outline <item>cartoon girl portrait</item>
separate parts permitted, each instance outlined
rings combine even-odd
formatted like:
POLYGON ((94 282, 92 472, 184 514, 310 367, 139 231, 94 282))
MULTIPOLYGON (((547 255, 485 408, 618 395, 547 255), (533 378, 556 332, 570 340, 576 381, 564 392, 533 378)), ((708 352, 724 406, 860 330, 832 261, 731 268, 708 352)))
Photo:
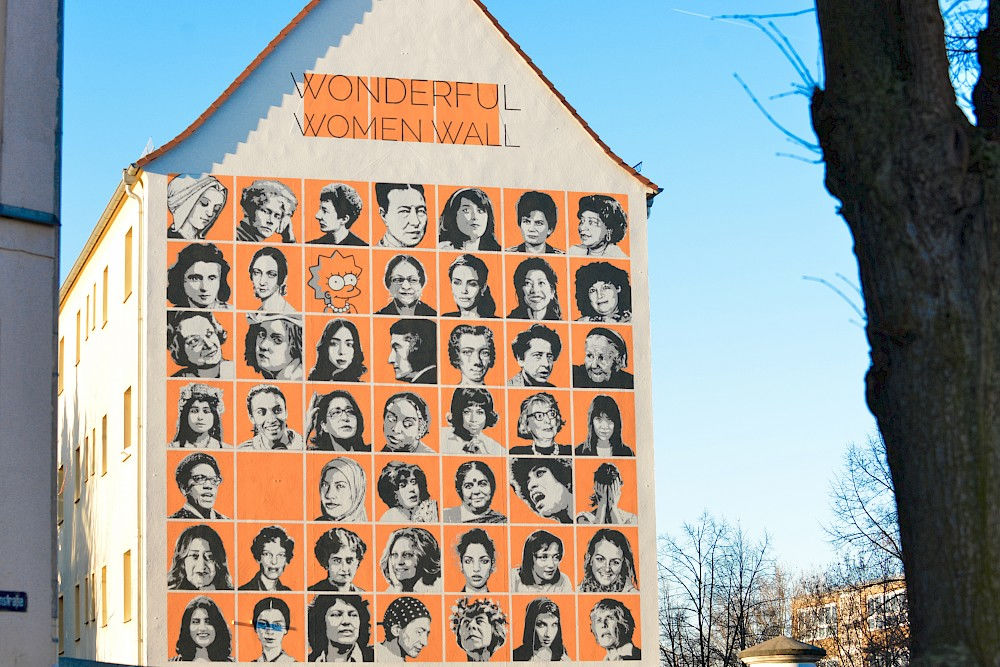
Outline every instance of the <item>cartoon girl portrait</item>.
POLYGON ((307 284, 313 289, 315 297, 324 302, 323 312, 340 313, 358 313, 357 307, 350 300, 363 294, 358 284, 363 269, 356 263, 354 255, 344 255, 338 250, 329 256, 319 255, 316 265, 308 267, 311 277, 307 284))

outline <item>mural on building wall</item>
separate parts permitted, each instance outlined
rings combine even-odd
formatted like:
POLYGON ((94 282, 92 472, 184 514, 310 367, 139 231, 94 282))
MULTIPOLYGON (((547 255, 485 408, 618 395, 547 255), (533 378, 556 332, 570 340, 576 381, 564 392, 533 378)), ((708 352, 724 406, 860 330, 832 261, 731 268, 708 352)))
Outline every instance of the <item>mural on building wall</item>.
POLYGON ((465 185, 374 183, 265 176, 174 175, 167 184, 166 407, 167 550, 162 560, 167 592, 168 657, 179 660, 307 662, 426 662, 635 660, 641 656, 638 549, 636 442, 628 202, 623 194, 465 185))

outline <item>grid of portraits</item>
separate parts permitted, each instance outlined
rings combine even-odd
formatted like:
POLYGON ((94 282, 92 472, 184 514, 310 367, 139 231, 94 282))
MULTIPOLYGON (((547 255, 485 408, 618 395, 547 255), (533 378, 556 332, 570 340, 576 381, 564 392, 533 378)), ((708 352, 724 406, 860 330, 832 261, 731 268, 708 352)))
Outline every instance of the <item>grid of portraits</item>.
POLYGON ((640 654, 636 448, 636 427, 633 382, 628 201, 624 194, 464 186, 182 174, 168 179, 166 382, 167 647, 176 659, 311 661, 496 661, 638 659, 640 654))

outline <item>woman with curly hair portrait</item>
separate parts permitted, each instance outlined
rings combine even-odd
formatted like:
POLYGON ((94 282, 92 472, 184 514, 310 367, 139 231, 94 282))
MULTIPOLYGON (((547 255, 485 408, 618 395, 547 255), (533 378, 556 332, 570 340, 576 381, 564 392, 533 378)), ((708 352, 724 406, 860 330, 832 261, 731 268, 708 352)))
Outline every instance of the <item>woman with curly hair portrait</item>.
POLYGON ((601 394, 594 397, 588 410, 587 423, 587 439, 575 448, 575 456, 598 456, 603 457, 634 456, 634 451, 622 442, 622 418, 620 410, 615 400, 610 396, 601 394))
POLYGON ((350 662, 357 663, 374 661, 374 651, 370 643, 370 625, 371 619, 368 602, 358 595, 340 595, 322 594, 314 597, 308 608, 308 639, 310 651, 308 662, 350 662))
POLYGON ((540 517, 563 523, 573 523, 570 511, 573 500, 572 466, 569 459, 557 458, 513 458, 510 463, 511 475, 511 486, 519 497, 540 517))
POLYGON ((317 362, 309 374, 308 379, 314 381, 360 382, 367 369, 363 362, 365 358, 358 328, 352 321, 338 318, 329 321, 325 326, 317 346, 317 362))
POLYGON ((457 310, 441 314, 445 317, 459 317, 468 319, 496 318, 496 304, 487 281, 489 273, 488 267, 482 259, 470 254, 463 254, 454 259, 448 269, 449 280, 451 291, 457 310))
POLYGON ((549 598, 541 597, 531 601, 526 608, 521 646, 516 647, 513 652, 513 661, 524 661, 544 662, 567 661, 571 660, 563 642, 561 615, 558 605, 549 598))
POLYGON ((615 199, 607 195, 591 194, 580 198, 577 216, 578 220, 577 229, 581 243, 570 247, 568 254, 580 256, 596 256, 612 258, 627 258, 626 254, 617 245, 625 236, 627 229, 627 216, 621 204, 615 199))
POLYGON ((382 522, 393 523, 436 523, 438 519, 438 506, 436 501, 430 498, 427 479, 423 470, 417 465, 390 460, 381 471, 377 484, 378 495, 389 508, 378 520, 382 522))
POLYGON ((208 597, 199 596, 192 599, 186 606, 181 619, 179 634, 175 644, 176 655, 169 661, 208 662, 232 662, 232 638, 227 623, 215 602, 208 597))
POLYGON ((626 323, 631 321, 631 291, 629 277, 626 271, 607 262, 596 262, 581 266, 576 272, 575 287, 575 300, 581 315, 577 322, 597 322, 626 323))
POLYGON ((389 586, 386 592, 395 593, 439 593, 441 588, 441 553, 439 544, 431 532, 425 529, 417 527, 404 527, 391 532, 379 563, 380 570, 389 586))
POLYGON ((368 522, 366 507, 367 476, 361 465, 348 457, 338 457, 327 462, 322 469, 320 476, 319 493, 321 513, 314 521, 332 521, 344 523, 368 522))
POLYGON ((172 239, 203 240, 218 218, 228 198, 228 189, 212 175, 199 176, 188 174, 179 174, 170 180, 167 186, 167 208, 173 218, 167 232, 167 238, 172 239))
POLYGON ((562 313, 557 294, 558 276, 549 263, 540 257, 531 257, 523 261, 516 267, 513 277, 513 287, 519 304, 506 316, 511 319, 544 320, 562 320, 562 313))
POLYGON ((175 308, 210 309, 219 310, 232 308, 228 303, 231 293, 231 289, 228 281, 230 266, 220 249, 212 243, 196 243, 185 246, 178 254, 176 262, 167 271, 167 298, 175 308))
POLYGON ((169 590, 199 590, 203 591, 224 590, 233 590, 233 585, 228 569, 225 547, 218 533, 206 524, 190 526, 183 530, 176 541, 171 570, 168 575, 167 586, 169 590))
POLYGON ((619 530, 600 528, 589 541, 583 564, 584 576, 579 588, 580 592, 598 592, 631 593, 638 592, 635 563, 631 546, 627 538, 619 530))
POLYGON ((458 190, 450 196, 442 211, 439 222, 439 248, 444 250, 473 251, 500 251, 501 247, 495 237, 495 217, 492 203, 484 191, 477 188, 466 188, 458 190))
POLYGON ((484 429, 489 428, 497 424, 499 416, 495 410, 493 398, 489 391, 483 388, 458 388, 453 393, 450 410, 446 417, 450 426, 441 428, 441 451, 445 454, 473 454, 489 456, 502 456, 506 451, 498 441, 483 433, 484 429))
POLYGON ((482 662, 489 661, 499 648, 505 643, 507 632, 507 619, 498 603, 487 598, 480 599, 460 598, 452 609, 450 624, 458 645, 467 654, 467 660, 471 662, 482 662))
POLYGON ((448 523, 482 523, 491 524, 507 522, 507 517, 491 507, 497 488, 496 478, 491 468, 484 461, 473 460, 463 462, 455 472, 455 488, 461 500, 460 506, 445 508, 443 512, 443 522, 448 523))
POLYGON ((178 416, 175 434, 170 446, 179 448, 220 449, 224 446, 222 442, 221 414, 226 410, 221 389, 198 383, 185 385, 180 391, 178 402, 178 416))
POLYGON ((350 392, 338 389, 323 395, 313 394, 306 415, 307 426, 306 437, 309 449, 329 451, 371 452, 371 445, 364 443, 365 425, 363 412, 350 392))
POLYGON ((292 217, 298 205, 298 198, 283 182, 269 180, 256 180, 242 190, 240 201, 244 214, 236 229, 236 240, 254 242, 274 241, 270 237, 277 235, 281 243, 296 243, 292 223, 292 217))
POLYGON ((572 592, 572 584, 566 574, 561 572, 560 566, 564 553, 564 545, 560 538, 545 530, 539 530, 532 533, 525 542, 520 565, 512 569, 510 575, 510 588, 513 593, 561 593, 572 592))

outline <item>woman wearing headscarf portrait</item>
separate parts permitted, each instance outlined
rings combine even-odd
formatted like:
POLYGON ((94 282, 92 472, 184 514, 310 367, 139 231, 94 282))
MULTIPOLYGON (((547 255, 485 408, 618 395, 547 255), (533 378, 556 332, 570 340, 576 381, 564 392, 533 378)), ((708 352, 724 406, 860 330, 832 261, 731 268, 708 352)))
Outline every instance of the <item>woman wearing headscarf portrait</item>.
POLYGON ((315 521, 332 521, 344 523, 362 523, 368 521, 365 505, 367 494, 367 477, 363 468, 351 458, 339 457, 327 462, 321 471, 319 489, 321 513, 315 521))

